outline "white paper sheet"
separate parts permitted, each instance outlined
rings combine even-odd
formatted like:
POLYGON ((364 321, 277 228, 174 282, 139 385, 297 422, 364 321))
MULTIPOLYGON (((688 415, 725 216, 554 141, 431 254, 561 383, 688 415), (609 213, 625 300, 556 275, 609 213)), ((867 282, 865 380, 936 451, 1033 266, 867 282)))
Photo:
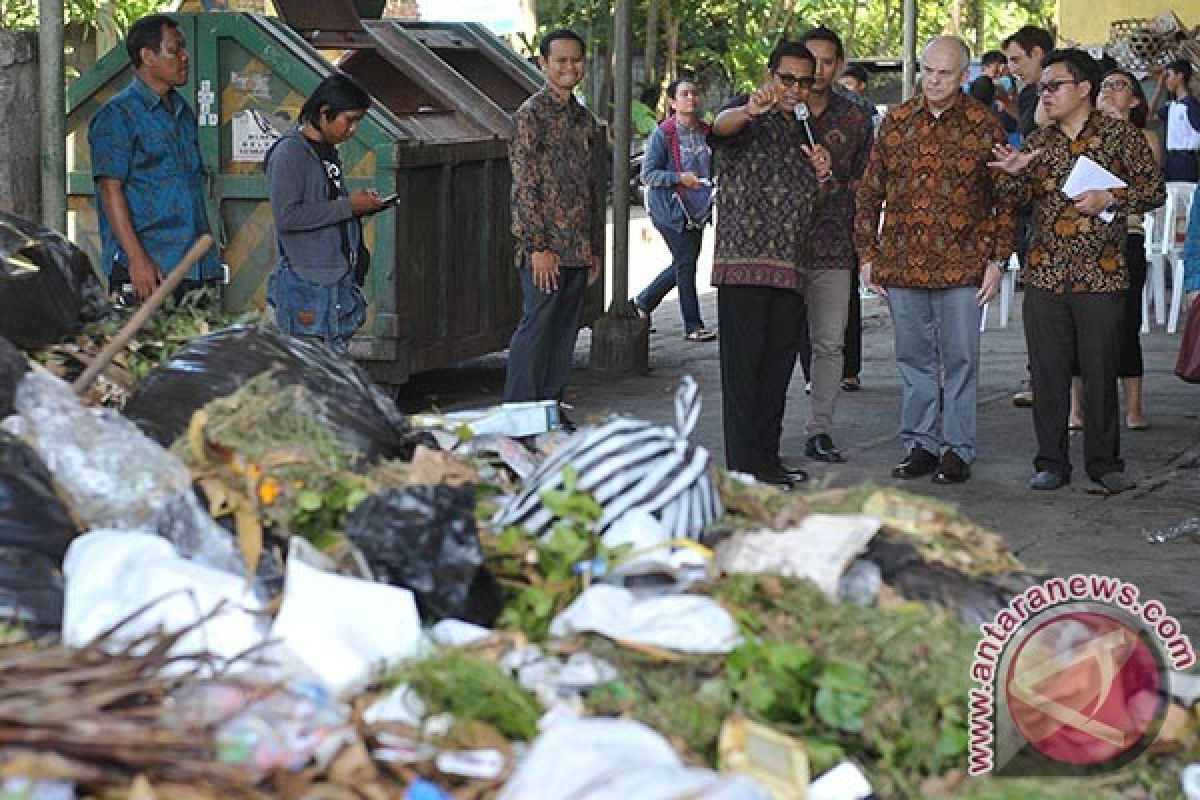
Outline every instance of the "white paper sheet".
MULTIPOLYGON (((1066 196, 1073 199, 1085 192, 1092 190, 1107 190, 1127 187, 1127 183, 1087 156, 1081 155, 1077 160, 1062 189, 1066 196)), ((1102 212, 1098 217, 1108 224, 1115 218, 1115 212, 1102 212)))

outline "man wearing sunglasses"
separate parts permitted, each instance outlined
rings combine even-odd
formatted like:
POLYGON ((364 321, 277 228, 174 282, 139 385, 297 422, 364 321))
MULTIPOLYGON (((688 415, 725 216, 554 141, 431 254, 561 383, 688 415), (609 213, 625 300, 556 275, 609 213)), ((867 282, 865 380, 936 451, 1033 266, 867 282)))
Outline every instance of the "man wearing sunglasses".
POLYGON ((997 195, 988 166, 993 147, 1006 143, 1006 134, 991 109, 960 91, 969 63, 969 49, 958 37, 940 36, 929 41, 921 56, 921 94, 893 109, 885 118, 856 196, 856 235, 863 283, 888 300, 893 321, 896 363, 902 379, 901 434, 906 454, 892 471, 893 478, 913 479, 931 475, 934 483, 953 484, 968 481, 976 450, 980 307, 997 294, 1013 245, 1012 208, 997 195), (884 201, 887 205, 880 234, 879 217, 884 201))
POLYGON ((1024 272, 1023 318, 1033 380, 1033 418, 1038 444, 1032 490, 1056 490, 1069 483, 1068 412, 1072 365, 1079 365, 1085 392, 1084 456, 1086 473, 1109 495, 1133 488, 1119 453, 1119 408, 1116 389, 1125 295, 1130 279, 1123 252, 1128 215, 1141 215, 1165 202, 1165 187, 1145 136, 1130 123, 1103 115, 1094 108, 1102 76, 1097 62, 1083 50, 1069 49, 1052 52, 1044 62, 1039 89, 1048 124, 1027 137, 1020 151, 1006 145, 996 148, 992 165, 999 173, 998 185, 1016 202, 1032 204, 1034 232, 1024 272), (1068 198, 1062 188, 1082 153, 1125 183, 1124 188, 1095 188, 1068 198))
POLYGON ((764 86, 750 94, 734 97, 723 106, 714 121, 710 142, 718 158, 721 191, 717 193, 717 227, 712 283, 717 286, 724 435, 727 467, 786 488, 807 477, 803 471, 784 469, 779 452, 787 390, 795 365, 806 272, 811 264, 810 239, 814 205, 834 180, 830 153, 822 144, 810 145, 806 128, 794 113, 798 104, 807 100, 814 81, 815 60, 803 43, 784 41, 770 55, 764 86))

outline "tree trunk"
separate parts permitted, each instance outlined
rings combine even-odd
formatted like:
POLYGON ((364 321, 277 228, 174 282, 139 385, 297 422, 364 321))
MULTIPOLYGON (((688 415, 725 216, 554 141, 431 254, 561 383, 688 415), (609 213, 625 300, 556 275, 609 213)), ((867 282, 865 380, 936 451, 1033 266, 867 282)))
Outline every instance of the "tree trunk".
POLYGON ((675 80, 678 76, 678 49, 681 21, 673 15, 670 0, 662 6, 663 18, 666 42, 666 53, 665 76, 668 81, 675 80))
POLYGON ((847 26, 845 39, 843 43, 844 48, 848 55, 857 53, 855 42, 857 24, 859 9, 859 0, 851 0, 851 6, 849 18, 847 26))
POLYGON ((641 101, 653 109, 657 106, 661 89, 660 74, 658 68, 658 39, 660 4, 660 0, 647 0, 647 8, 645 32, 643 83, 640 95, 641 101))
POLYGON ((951 7, 947 20, 943 29, 943 33, 962 37, 963 19, 963 0, 952 0, 951 7))

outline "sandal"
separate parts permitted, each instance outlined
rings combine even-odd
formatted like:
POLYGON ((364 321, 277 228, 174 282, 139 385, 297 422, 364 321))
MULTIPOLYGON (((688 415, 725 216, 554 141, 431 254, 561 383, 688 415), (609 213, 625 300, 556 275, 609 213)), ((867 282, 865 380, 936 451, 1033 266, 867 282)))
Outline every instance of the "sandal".
POLYGON ((715 340, 717 337, 717 332, 703 328, 690 331, 684 336, 685 340, 693 342, 706 342, 715 340))

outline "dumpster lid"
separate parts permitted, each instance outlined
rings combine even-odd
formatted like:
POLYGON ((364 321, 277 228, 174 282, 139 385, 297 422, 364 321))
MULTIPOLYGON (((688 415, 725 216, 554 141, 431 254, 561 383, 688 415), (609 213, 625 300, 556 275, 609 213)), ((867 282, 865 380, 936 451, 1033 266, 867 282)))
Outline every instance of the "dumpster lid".
POLYGON ((366 36, 353 0, 324 0, 317 4, 310 0, 274 0, 274 4, 279 15, 288 26, 306 39, 320 46, 352 47, 365 44, 366 36))

